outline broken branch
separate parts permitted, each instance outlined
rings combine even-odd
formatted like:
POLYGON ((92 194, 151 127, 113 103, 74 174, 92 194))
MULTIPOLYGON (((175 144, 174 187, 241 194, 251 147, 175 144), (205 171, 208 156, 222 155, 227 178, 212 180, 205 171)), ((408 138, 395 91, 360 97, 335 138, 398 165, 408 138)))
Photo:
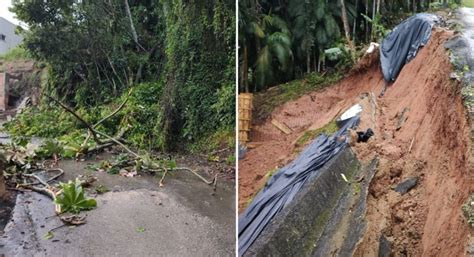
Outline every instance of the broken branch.
POLYGON ((214 184, 217 178, 217 176, 215 176, 213 180, 209 181, 202 176, 200 174, 193 170, 187 167, 177 167, 170 170, 185 170, 190 172, 196 176, 204 182, 209 185, 214 184))
POLYGON ((99 134, 103 136, 112 141, 123 148, 128 152, 138 158, 142 159, 142 157, 136 153, 131 150, 126 146, 118 140, 102 132, 98 131, 95 131, 99 134))
POLYGON ((168 171, 169 170, 165 168, 164 171, 163 175, 162 176, 162 177, 159 182, 159 186, 162 187, 164 186, 164 179, 168 171))
POLYGON ((94 140, 97 144, 101 144, 101 141, 98 139, 96 130, 87 122, 73 110, 72 109, 53 97, 46 94, 44 94, 46 97, 50 99, 56 103, 65 110, 70 113, 75 117, 82 123, 86 126, 92 135, 94 140))
POLYGON ((118 108, 108 115, 100 120, 91 127, 95 128, 103 122, 108 119, 112 117, 120 111, 125 105, 128 101, 131 94, 133 90, 132 88, 131 88, 128 93, 127 97, 126 98, 121 104, 118 108))
POLYGON ((41 184, 45 185, 44 182, 46 183, 48 183, 55 180, 64 174, 64 172, 62 169, 58 168, 54 169, 44 170, 47 172, 55 171, 59 171, 59 173, 50 178, 46 181, 43 181, 43 183, 41 183, 41 180, 36 176, 30 176, 33 174, 22 174, 26 177, 32 177, 39 181, 37 182, 27 184, 23 184, 23 186, 33 186, 39 184, 41 184))

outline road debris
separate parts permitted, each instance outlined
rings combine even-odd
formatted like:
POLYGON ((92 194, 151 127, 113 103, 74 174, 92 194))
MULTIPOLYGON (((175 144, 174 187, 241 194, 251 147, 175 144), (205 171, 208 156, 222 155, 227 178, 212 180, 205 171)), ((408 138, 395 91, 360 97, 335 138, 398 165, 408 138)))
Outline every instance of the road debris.
POLYGON ((395 191, 403 195, 408 192, 417 185, 419 178, 417 177, 412 177, 405 180, 396 186, 395 191))
POLYGON ((292 133, 292 130, 285 124, 275 119, 272 119, 271 123, 277 128, 284 133, 288 135, 292 133))

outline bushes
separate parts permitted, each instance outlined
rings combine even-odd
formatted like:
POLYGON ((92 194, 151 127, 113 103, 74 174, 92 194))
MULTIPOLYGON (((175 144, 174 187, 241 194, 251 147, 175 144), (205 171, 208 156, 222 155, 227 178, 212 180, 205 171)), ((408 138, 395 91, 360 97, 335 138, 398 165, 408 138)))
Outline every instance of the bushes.
POLYGON ((137 37, 132 36, 129 17, 123 14, 126 7, 123 1, 50 1, 14 1, 12 10, 29 28, 24 34, 24 45, 35 59, 47 63, 49 72, 48 82, 43 90, 78 110, 90 123, 101 117, 122 101, 124 92, 133 87, 135 91, 129 104, 120 114, 105 123, 100 129, 109 133, 115 132, 118 126, 132 125, 126 136, 133 144, 141 147, 169 149, 179 145, 193 143, 205 136, 234 125, 235 113, 234 93, 235 63, 235 2, 227 0, 197 1, 172 0, 149 1, 128 1, 133 22, 137 37))
POLYGON ((31 108, 24 110, 21 114, 17 115, 15 119, 4 124, 5 129, 14 137, 24 136, 29 137, 35 136, 39 137, 50 138, 58 137, 65 134, 70 133, 75 129, 75 123, 69 115, 65 113, 57 107, 48 107, 50 106, 42 108, 31 108))
MULTIPOLYGON (((163 149, 163 135, 159 127, 161 123, 162 115, 160 105, 158 104, 161 93, 162 87, 161 83, 145 83, 135 86, 129 98, 127 103, 121 111, 101 124, 98 129, 110 135, 115 134, 120 128, 129 127, 124 137, 128 141, 135 147, 145 149, 163 149)), ((68 113, 54 106, 47 106, 43 108, 30 108, 25 110, 14 119, 4 125, 6 130, 14 137, 33 136, 44 138, 54 138, 73 148, 78 148, 85 138, 86 127, 68 113)), ((124 93, 121 97, 108 104, 90 108, 81 107, 75 111, 90 124, 95 123, 112 112, 128 97, 128 93, 124 93)))
POLYGON ((23 48, 18 46, 16 47, 11 49, 7 52, 4 54, 0 55, 0 60, 5 61, 10 61, 19 60, 30 59, 31 57, 31 55, 23 48))
MULTIPOLYGON (((163 115, 159 102, 162 92, 162 83, 146 83, 135 86, 127 104, 121 112, 121 115, 115 119, 121 118, 120 126, 125 126, 130 125, 131 127, 126 134, 126 138, 136 147, 147 149, 164 149, 164 136, 160 127, 163 115)), ((114 101, 117 103, 125 100, 125 93, 119 101, 114 101)))

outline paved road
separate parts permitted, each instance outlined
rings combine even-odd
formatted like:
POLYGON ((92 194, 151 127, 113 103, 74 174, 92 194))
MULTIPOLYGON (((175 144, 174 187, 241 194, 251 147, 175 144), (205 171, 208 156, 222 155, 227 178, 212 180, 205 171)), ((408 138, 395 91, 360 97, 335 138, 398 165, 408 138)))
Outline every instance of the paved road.
POLYGON ((97 196, 98 208, 87 213, 87 224, 73 228, 61 227, 53 232, 54 237, 48 240, 44 237, 48 231, 63 224, 54 215, 53 205, 49 199, 36 193, 25 193, 18 196, 12 219, 6 226, 4 235, 0 240, 0 255, 11 256, 235 256, 235 199, 232 186, 222 184, 215 195, 211 195, 213 189, 192 177, 182 174, 175 178, 168 180, 164 188, 157 187, 156 181, 148 177, 134 178, 125 178, 115 175, 102 175, 102 182, 113 183, 117 185, 109 188, 116 191, 97 196))
POLYGON ((452 51, 452 61, 458 74, 462 74, 463 86, 461 92, 463 96, 465 105, 466 105, 470 113, 474 113, 474 9, 464 7, 458 9, 455 20, 449 22, 458 23, 462 25, 461 33, 455 36, 448 42, 444 45, 452 51))

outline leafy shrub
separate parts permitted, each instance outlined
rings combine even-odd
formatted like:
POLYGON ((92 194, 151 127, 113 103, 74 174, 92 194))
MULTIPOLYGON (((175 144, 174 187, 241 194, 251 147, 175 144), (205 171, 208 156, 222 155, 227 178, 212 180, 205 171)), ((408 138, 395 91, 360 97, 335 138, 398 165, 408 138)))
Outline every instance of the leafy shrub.
MULTIPOLYGON (((161 128, 163 118, 163 109, 161 105, 161 99, 163 92, 163 83, 158 81, 151 83, 143 83, 135 85, 129 97, 127 91, 116 99, 106 104, 90 108, 80 107, 75 110, 82 118, 90 124, 94 124, 114 111, 128 98, 126 105, 116 114, 99 125, 97 129, 113 137, 120 129, 127 128, 124 138, 133 146, 141 149, 152 150, 165 150, 164 132, 161 128)), ((56 106, 47 106, 42 108, 32 108, 26 109, 14 119, 4 125, 6 130, 15 137, 21 138, 25 136, 29 137, 54 138, 62 149, 61 154, 64 158, 74 157, 80 149, 85 138, 87 129, 85 125, 68 113, 56 106)), ((187 111, 186 115, 192 116, 197 115, 202 118, 192 118, 200 124, 188 121, 187 126, 190 134, 183 133, 195 146, 190 148, 202 150, 215 149, 222 145, 234 145, 234 115, 229 114, 235 112, 234 84, 230 83, 218 90, 214 101, 203 101, 199 111, 187 111), (207 115, 203 112, 207 108, 207 115), (194 139, 197 134, 202 135, 194 139), (214 114, 209 116, 209 111, 214 114)), ((95 144, 91 139, 86 147, 92 148, 95 144)))
MULTIPOLYGON (((160 101, 162 86, 161 82, 155 82, 153 83, 143 83, 135 86, 126 106, 115 119, 117 120, 111 123, 118 124, 123 127, 130 125, 131 127, 127 132, 125 137, 131 144, 137 147, 147 149, 163 149, 164 145, 163 134, 160 127, 163 116, 160 101)), ((116 103, 125 101, 126 94, 124 94, 116 103)))
POLYGON ((67 183, 60 183, 60 187, 63 191, 55 198, 55 203, 58 207, 58 212, 61 213, 68 212, 76 214, 83 210, 89 210, 94 209, 97 205, 96 199, 86 198, 80 181, 77 178, 76 181, 70 181, 67 183))
POLYGON ((7 61, 12 61, 22 59, 30 59, 31 57, 30 53, 22 47, 18 46, 16 47, 11 49, 7 52, 4 54, 0 55, 0 60, 7 61))
POLYGON ((72 117, 68 114, 56 107, 52 107, 38 108, 34 107, 26 109, 12 120, 3 125, 6 130, 13 136, 27 136, 29 137, 34 136, 48 138, 57 137, 71 132, 76 128, 72 117))

